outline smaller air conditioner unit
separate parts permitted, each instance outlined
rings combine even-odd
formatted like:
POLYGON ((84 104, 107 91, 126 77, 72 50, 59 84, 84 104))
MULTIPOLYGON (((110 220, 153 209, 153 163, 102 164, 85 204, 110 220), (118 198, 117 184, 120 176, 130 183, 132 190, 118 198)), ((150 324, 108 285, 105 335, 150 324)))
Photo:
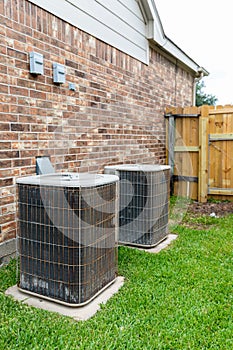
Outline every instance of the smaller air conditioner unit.
POLYGON ((141 246, 147 248, 154 247, 167 237, 168 233, 169 203, 170 166, 160 165, 130 164, 124 164, 120 165, 105 166, 105 173, 119 175, 120 183, 119 200, 120 204, 119 219, 119 244, 141 246))
POLYGON ((22 291, 71 306, 80 306, 90 301, 104 289, 114 282, 117 274, 117 248, 116 244, 118 231, 116 213, 118 194, 118 177, 109 175, 67 173, 24 177, 17 180, 18 188, 18 209, 19 227, 18 240, 20 264, 20 278, 19 287, 22 291))

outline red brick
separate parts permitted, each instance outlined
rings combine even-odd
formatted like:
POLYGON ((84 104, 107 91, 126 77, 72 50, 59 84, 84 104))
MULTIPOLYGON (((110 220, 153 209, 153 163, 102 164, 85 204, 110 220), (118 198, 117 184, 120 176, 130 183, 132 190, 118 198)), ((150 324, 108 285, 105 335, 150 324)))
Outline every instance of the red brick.
POLYGON ((11 149, 11 142, 0 142, 0 150, 7 149, 11 149))
POLYGON ((28 56, 26 53, 22 52, 19 51, 11 48, 7 48, 7 53, 12 59, 12 57, 22 60, 26 61, 28 56))
POLYGON ((44 92, 40 92, 36 90, 30 90, 30 97, 40 99, 46 100, 46 93, 44 92))
POLYGON ((1 221, 5 222, 7 224, 3 224, 1 228, 2 234, 3 234, 16 229, 16 222, 14 221, 15 219, 15 214, 7 214, 9 215, 2 216, 2 221, 1 218, 0 219, 0 223, 1 221))
POLYGON ((30 130, 30 126, 31 125, 27 124, 11 123, 11 131, 15 131, 22 132, 28 131, 30 130))
POLYGON ((24 150, 20 151, 20 154, 22 158, 27 157, 35 157, 39 155, 39 150, 24 150))
POLYGON ((34 132, 46 132, 47 130, 47 129, 46 125, 42 124, 37 124, 39 125, 31 125, 31 131, 34 132))
POLYGON ((21 87, 31 88, 35 88, 35 84, 36 85, 34 81, 31 81, 27 79, 17 79, 17 85, 21 87))
MULTIPOLYGON (((20 114, 30 114, 30 106, 25 106, 19 105, 13 106, 15 105, 11 106, 11 112, 17 113, 20 114)), ((26 103, 30 104, 29 103, 25 101, 25 105, 26 103)))
POLYGON ((8 93, 8 85, 0 84, 0 93, 8 93))
POLYGON ((13 204, 7 205, 1 208, 2 210, 2 215, 7 215, 11 213, 15 213, 16 212, 16 208, 15 199, 13 199, 13 204))
POLYGON ((11 160, 4 160, 2 161, 1 159, 0 164, 0 168, 7 168, 11 167, 11 160))
POLYGON ((19 121, 20 123, 24 123, 28 124, 29 123, 35 123, 37 120, 35 116, 27 115, 19 115, 19 121))
POLYGON ((0 206, 1 206, 14 203, 15 199, 15 197, 13 196, 6 196, 8 197, 4 197, 0 198, 0 206))
POLYGON ((29 93, 28 89, 24 88, 16 87, 10 87, 10 93, 14 95, 19 95, 28 96, 29 94, 29 93))
POLYGON ((5 176, 5 178, 8 177, 12 177, 19 176, 19 169, 1 169, 0 172, 0 177, 4 178, 5 176))
POLYGON ((52 91, 52 87, 46 84, 38 83, 36 83, 36 90, 47 92, 51 92, 52 91))
POLYGON ((31 159, 29 158, 25 159, 21 159, 13 160, 13 166, 16 167, 21 167, 31 165, 31 159))
POLYGON ((22 42, 26 43, 26 36, 21 34, 21 33, 7 29, 6 34, 6 35, 12 39, 22 42))
POLYGON ((9 123, 0 123, 0 129, 1 133, 3 131, 9 131, 10 130, 10 126, 9 123))
POLYGON ((23 1, 19 1, 19 21, 21 24, 25 24, 25 10, 24 3, 23 1))
POLYGON ((5 66, 1 64, 0 65, 0 73, 7 74, 7 66, 5 66))
POLYGON ((35 175, 35 171, 36 167, 34 166, 32 167, 21 168, 21 176, 30 175, 35 175))
POLYGON ((14 229, 7 232, 4 232, 4 234, 0 234, 0 242, 6 241, 16 237, 16 229, 14 229))
POLYGON ((19 152, 17 151, 0 151, 0 159, 15 158, 19 157, 19 152))
POLYGON ((0 186, 4 187, 5 186, 9 186, 13 185, 14 181, 13 182, 13 178, 9 179, 0 179, 0 186))
POLYGON ((0 3, 0 14, 3 14, 3 16, 5 11, 4 10, 4 3, 2 0, 0 3))
MULTIPOLYGON (((4 122, 17 122, 18 118, 17 115, 10 114, 4 113, 4 117, 2 118, 4 118, 4 122)), ((0 117, 1 119, 1 115, 0 113, 0 117)))
POLYGON ((52 102, 41 100, 37 100, 36 102, 36 106, 41 108, 48 109, 53 107, 52 104, 52 102))
MULTIPOLYGON (((5 140, 9 141, 10 140, 17 140, 18 138, 18 133, 14 132, 1 132, 1 140, 5 140)), ((1 123, 0 125, 0 131, 1 129, 1 123)))
POLYGON ((20 133, 20 140, 37 140, 38 138, 38 134, 36 133, 20 133))

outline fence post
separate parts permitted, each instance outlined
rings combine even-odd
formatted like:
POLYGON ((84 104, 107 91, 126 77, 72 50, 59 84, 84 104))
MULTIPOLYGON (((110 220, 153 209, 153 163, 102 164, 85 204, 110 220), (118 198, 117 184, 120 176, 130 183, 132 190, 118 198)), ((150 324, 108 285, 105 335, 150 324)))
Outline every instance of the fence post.
POLYGON ((175 135, 175 119, 173 115, 170 115, 168 118, 168 146, 167 144, 168 150, 168 166, 169 164, 171 168, 170 173, 170 190, 171 194, 174 194, 174 185, 173 181, 174 169, 174 153, 175 135))
POLYGON ((201 107, 201 116, 199 119, 199 176, 198 174, 199 179, 198 184, 198 201, 201 202, 207 202, 208 188, 208 124, 209 110, 209 106, 205 106, 207 105, 201 107))

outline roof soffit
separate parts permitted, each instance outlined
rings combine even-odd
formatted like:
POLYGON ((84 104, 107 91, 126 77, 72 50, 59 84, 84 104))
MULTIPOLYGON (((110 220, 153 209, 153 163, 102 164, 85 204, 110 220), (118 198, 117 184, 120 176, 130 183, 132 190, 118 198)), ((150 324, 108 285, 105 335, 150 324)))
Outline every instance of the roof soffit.
POLYGON ((140 7, 145 18, 147 29, 147 39, 164 49, 164 50, 177 59, 187 66, 199 76, 200 72, 201 70, 204 76, 209 75, 210 74, 202 67, 201 67, 181 49, 172 41, 166 36, 159 16, 154 0, 137 0, 140 7))

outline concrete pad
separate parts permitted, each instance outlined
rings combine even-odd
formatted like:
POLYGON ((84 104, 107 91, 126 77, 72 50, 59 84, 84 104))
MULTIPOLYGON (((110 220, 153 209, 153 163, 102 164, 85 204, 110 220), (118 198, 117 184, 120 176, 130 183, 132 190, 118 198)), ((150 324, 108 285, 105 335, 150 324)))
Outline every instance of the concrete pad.
POLYGON ((82 321, 86 320, 90 318, 100 309, 100 305, 106 303, 113 295, 117 293, 119 289, 123 286, 124 281, 124 277, 119 276, 112 284, 88 304, 84 306, 76 307, 71 307, 62 305, 55 302, 46 300, 41 298, 24 293, 18 289, 16 285, 7 289, 5 294, 12 296, 16 300, 31 306, 53 312, 56 312, 62 315, 70 317, 77 321, 82 321))
POLYGON ((156 246, 152 248, 145 248, 132 246, 129 248, 139 249, 137 250, 142 250, 149 253, 158 253, 163 249, 164 249, 173 241, 179 236, 175 234, 168 234, 168 236, 156 246))
POLYGON ((9 263, 10 259, 15 257, 16 255, 16 239, 14 238, 9 240, 8 240, 4 242, 0 243, 0 267, 1 267, 5 264, 9 263))
MULTIPOLYGON (((5 294, 12 296, 16 300, 31 306, 49 311, 58 313, 72 318, 77 321, 82 321, 86 320, 90 318, 100 309, 100 305, 106 303, 113 295, 117 293, 119 289, 123 286, 124 281, 124 277, 119 276, 112 284, 89 303, 87 305, 78 307, 71 307, 62 305, 55 302, 49 301, 45 299, 27 294, 19 290, 16 285, 7 289, 5 294)), ((165 240, 164 240, 155 247, 151 248, 146 248, 130 247, 132 248, 141 250, 145 251, 149 253, 159 253, 163 249, 164 249, 174 240, 179 236, 175 234, 169 234, 165 240)))

